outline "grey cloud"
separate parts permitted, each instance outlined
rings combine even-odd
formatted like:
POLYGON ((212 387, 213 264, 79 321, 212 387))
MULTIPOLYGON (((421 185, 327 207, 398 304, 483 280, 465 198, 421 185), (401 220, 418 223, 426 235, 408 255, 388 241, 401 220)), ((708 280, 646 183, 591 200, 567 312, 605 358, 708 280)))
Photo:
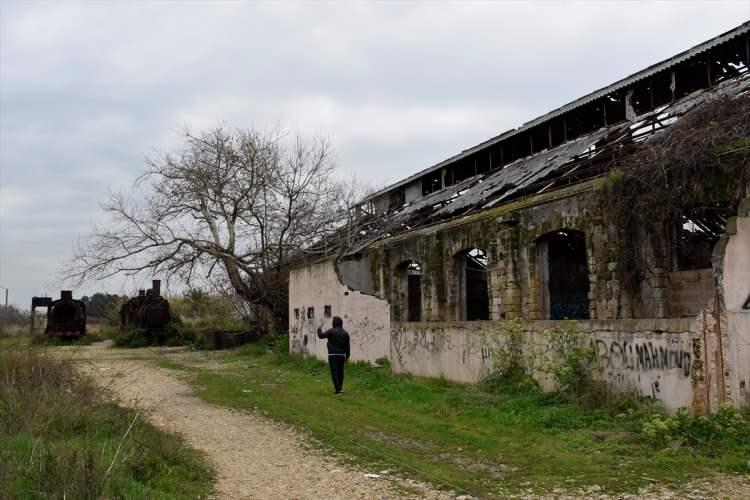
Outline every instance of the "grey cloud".
MULTIPOLYGON (((236 126, 280 127, 328 135, 336 146, 341 169, 373 182, 395 181, 584 94, 739 24, 750 16, 750 6, 744 2, 558 2, 438 3, 48 2, 42 3, 0 2, 0 283, 12 289, 12 298, 22 305, 51 282, 74 242, 94 223, 107 223, 99 207, 108 188, 127 189, 141 168, 146 155, 176 146, 180 126, 209 127, 223 121, 236 126)), ((123 279, 87 287, 123 290, 123 279)))

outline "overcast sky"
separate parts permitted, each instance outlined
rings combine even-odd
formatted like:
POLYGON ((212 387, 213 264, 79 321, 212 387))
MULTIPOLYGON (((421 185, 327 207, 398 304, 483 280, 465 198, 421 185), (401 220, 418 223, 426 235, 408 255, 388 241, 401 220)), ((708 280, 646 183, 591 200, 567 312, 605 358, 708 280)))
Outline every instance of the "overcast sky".
MULTIPOLYGON (((27 308, 32 295, 60 293, 55 278, 77 239, 88 232, 92 224, 106 222, 99 205, 108 190, 128 189, 149 154, 174 148, 183 124, 199 130, 222 122, 239 127, 281 128, 330 137, 342 171, 379 184, 396 181, 589 92, 723 32, 750 18, 750 1, 668 2, 320 3, 185 2, 19 2, 0 0, 0 286, 10 288, 10 302, 27 308)), ((117 280, 76 290, 76 296, 102 288, 115 293, 131 293, 135 284, 117 280)))

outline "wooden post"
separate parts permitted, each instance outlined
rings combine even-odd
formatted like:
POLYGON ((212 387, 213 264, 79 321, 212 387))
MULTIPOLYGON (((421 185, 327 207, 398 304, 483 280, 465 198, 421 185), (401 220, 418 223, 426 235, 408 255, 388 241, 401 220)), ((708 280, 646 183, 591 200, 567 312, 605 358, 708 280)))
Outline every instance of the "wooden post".
POLYGON ((654 103, 654 81, 652 78, 649 82, 650 105, 650 110, 653 110, 655 106, 654 103))
POLYGON ((551 124, 548 124, 547 128, 548 142, 548 147, 551 148, 552 146, 552 135, 551 124))

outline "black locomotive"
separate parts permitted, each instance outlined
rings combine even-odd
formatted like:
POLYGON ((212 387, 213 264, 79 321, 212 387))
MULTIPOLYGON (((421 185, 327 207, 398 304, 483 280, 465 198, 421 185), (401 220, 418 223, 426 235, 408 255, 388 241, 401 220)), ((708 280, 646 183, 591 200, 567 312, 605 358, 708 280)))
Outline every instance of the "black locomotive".
POLYGON ((47 309, 47 322, 45 330, 45 334, 50 337, 71 338, 79 338, 86 334, 86 307, 84 302, 72 298, 72 291, 64 290, 61 293, 60 299, 49 302, 47 309))
POLYGON ((168 301, 160 295, 160 280, 153 280, 151 289, 147 290, 139 290, 138 296, 134 297, 122 305, 120 311, 120 324, 121 330, 132 328, 143 329, 153 333, 157 333, 165 329, 170 320, 170 306, 168 301))

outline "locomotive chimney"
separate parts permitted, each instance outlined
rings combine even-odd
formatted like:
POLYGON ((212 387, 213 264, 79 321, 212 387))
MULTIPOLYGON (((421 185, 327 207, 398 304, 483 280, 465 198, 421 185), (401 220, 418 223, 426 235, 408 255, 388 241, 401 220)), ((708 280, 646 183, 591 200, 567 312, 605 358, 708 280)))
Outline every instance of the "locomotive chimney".
POLYGON ((159 280, 153 280, 152 283, 153 296, 155 297, 159 297, 160 295, 160 285, 161 281, 159 280))
POLYGON ((145 291, 144 289, 140 289, 139 291, 138 289, 138 296, 145 296, 145 291))
POLYGON ((68 290, 62 290, 60 296, 61 300, 73 300, 72 291, 68 290))

